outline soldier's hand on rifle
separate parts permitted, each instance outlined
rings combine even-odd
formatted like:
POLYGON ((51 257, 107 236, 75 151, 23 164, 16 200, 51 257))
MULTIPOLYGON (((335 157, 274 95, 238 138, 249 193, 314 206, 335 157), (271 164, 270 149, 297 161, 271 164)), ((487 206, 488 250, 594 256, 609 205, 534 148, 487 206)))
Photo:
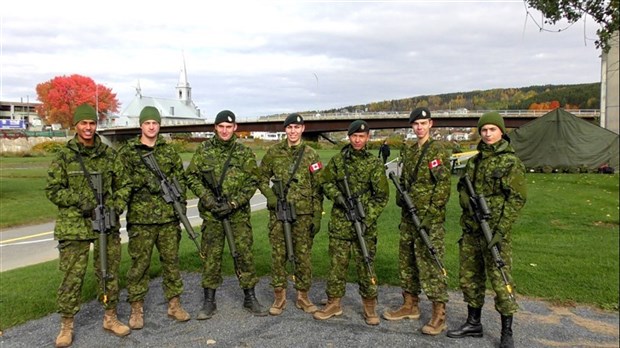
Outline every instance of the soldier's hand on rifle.
POLYGON ((430 233, 430 229, 431 223, 430 218, 427 216, 424 216, 420 222, 420 226, 425 229, 427 233, 430 233))
POLYGON ((224 201, 226 202, 217 203, 216 207, 212 211, 217 217, 222 218, 227 216, 231 214, 235 208, 237 206, 232 202, 224 201))
POLYGON ((344 208, 347 208, 347 204, 345 198, 342 194, 339 194, 336 198, 334 202, 335 203, 340 206, 344 208))
POLYGON ((272 193, 269 193, 265 194, 266 199, 267 207, 269 210, 275 210, 277 206, 277 200, 276 196, 272 193))
POLYGON ((113 209, 116 216, 121 216, 124 210, 124 206, 122 202, 119 200, 113 200, 110 206, 111 206, 111 209, 113 209))
POLYGON ((470 197, 468 193, 462 178, 457 184, 457 188, 459 195, 459 202, 462 209, 468 210, 470 205, 470 200, 469 202, 470 197))
POLYGON ((84 196, 80 196, 79 208, 83 217, 91 217, 93 216, 93 212, 97 205, 97 203, 95 199, 92 195, 86 195, 84 196))
POLYGON ((400 207, 404 207, 405 205, 405 203, 401 195, 397 191, 396 196, 396 205, 400 207))
POLYGON ((210 211, 211 211, 216 207, 217 203, 216 199, 213 196, 205 195, 200 199, 199 203, 205 210, 210 211))
POLYGON ((146 187, 148 191, 152 194, 159 194, 161 191, 161 184, 159 180, 152 176, 149 176, 146 180, 146 187))
POLYGON ((497 245, 498 249, 500 249, 500 242, 501 242, 503 238, 502 234, 498 231, 496 231, 493 235, 493 237, 488 245, 489 250, 490 249, 495 245, 497 245))

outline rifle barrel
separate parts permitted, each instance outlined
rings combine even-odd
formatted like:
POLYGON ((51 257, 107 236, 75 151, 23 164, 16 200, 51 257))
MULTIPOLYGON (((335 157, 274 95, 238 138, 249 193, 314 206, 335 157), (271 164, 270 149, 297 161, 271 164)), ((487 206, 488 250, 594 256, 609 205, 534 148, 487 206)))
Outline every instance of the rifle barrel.
POLYGON ((194 243, 197 249, 199 256, 203 259, 205 259, 198 242, 196 234, 187 217, 183 211, 181 200, 180 187, 178 187, 178 182, 175 177, 173 182, 170 181, 161 170, 152 152, 149 152, 143 156, 143 158, 148 167, 155 173, 160 180, 160 184, 162 191, 162 195, 165 201, 173 206, 175 213, 184 227, 189 237, 194 243))
MULTIPOLYGON (((483 195, 476 193, 468 174, 465 174, 462 178, 466 187, 467 192, 470 198, 471 206, 474 218, 479 224, 487 243, 491 243, 493 237, 493 233, 489 225, 487 220, 491 215, 491 213, 487 203, 483 195)), ((508 280, 504 268, 506 265, 501 256, 497 245, 493 245, 490 249, 496 266, 500 272, 507 291, 512 301, 515 301, 515 299, 512 286, 508 280)))
POLYGON ((356 233, 359 245, 367 267, 367 269, 371 279, 371 282, 374 286, 377 282, 376 277, 372 264, 372 259, 369 254, 364 236, 361 220, 365 215, 363 208, 358 200, 352 196, 347 177, 344 175, 343 182, 343 187, 345 192, 347 205, 346 209, 348 210, 347 217, 352 224, 356 233))
POLYGON ((425 228, 421 225, 421 221, 417 215, 417 211, 413 203, 411 198, 408 194, 402 187, 398 181, 394 172, 390 171, 388 175, 391 180, 394 184, 398 193, 403 199, 405 203, 407 209, 415 227, 424 243, 439 269, 442 273, 444 277, 447 276, 447 272, 445 268, 439 258, 436 250, 432 244, 430 240, 427 232, 425 228))

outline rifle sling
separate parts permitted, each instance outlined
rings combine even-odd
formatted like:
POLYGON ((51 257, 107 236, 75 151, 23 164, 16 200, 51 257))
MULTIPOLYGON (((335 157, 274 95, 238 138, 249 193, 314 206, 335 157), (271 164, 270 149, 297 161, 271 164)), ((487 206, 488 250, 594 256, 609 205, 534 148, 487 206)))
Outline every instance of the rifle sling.
POLYGON ((287 193, 294 176, 298 169, 305 150, 305 145, 302 145, 302 146, 296 159, 293 169, 289 178, 285 186, 287 193))
MULTIPOLYGON (((351 192, 351 197, 356 198, 356 199, 360 197, 364 194, 370 190, 368 189, 367 189, 360 192, 354 193, 355 192, 351 192)), ((343 166, 343 170, 344 172, 346 177, 349 178, 351 177, 348 170, 348 167, 345 162, 343 166)), ((350 186, 350 183, 349 184, 350 186)))
POLYGON ((236 141, 231 147, 230 151, 229 152, 228 157, 223 167, 223 169, 219 180, 218 185, 220 188, 222 187, 225 176, 226 173, 229 167, 232 156, 232 154, 236 146, 236 141))
POLYGON ((423 145, 420 156, 417 162, 413 172, 412 179, 413 177, 412 184, 413 184, 417 181, 418 173, 422 160, 428 150, 430 146, 430 144, 433 140, 430 139, 423 145))
POLYGON ((97 196, 97 192, 92 181, 92 178, 90 173, 87 169, 84 163, 80 152, 78 151, 76 156, 78 160, 86 178, 89 185, 95 196, 95 199, 97 196))

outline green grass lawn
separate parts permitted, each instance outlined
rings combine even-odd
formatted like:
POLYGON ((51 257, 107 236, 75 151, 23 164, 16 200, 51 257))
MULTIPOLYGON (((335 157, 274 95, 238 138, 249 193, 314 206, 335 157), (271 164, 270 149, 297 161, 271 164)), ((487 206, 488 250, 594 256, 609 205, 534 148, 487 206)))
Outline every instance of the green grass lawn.
MULTIPOLYGON (((562 305, 587 304, 614 311, 618 311, 619 269, 619 176, 592 174, 527 174, 528 186, 528 200, 513 230, 513 262, 516 291, 519 295, 540 298, 562 305)), ((54 219, 55 209, 46 199, 42 190, 49 158, 0 158, 1 170, 0 177, 0 227, 54 219)), ((55 312, 55 293, 61 277, 56 260, 44 263, 0 273, 0 330, 55 312)), ((394 189, 391 185, 390 203, 379 219, 379 235, 377 256, 375 263, 380 284, 398 285, 398 227, 400 212, 394 201, 394 189)), ((453 195, 448 205, 446 228, 446 256, 444 264, 448 272, 450 289, 458 290, 458 240, 461 234, 458 222, 460 210, 455 189, 457 178, 453 177, 453 195)), ((268 276, 271 260, 266 228, 268 216, 264 210, 251 215, 255 238, 255 253, 257 270, 260 276, 268 276)), ((313 264, 315 277, 325 279, 328 272, 329 262, 327 256, 327 223, 332 202, 326 201, 321 232, 316 237, 313 250, 313 264)), ((181 265, 185 271, 196 272, 200 270, 200 262, 193 244, 184 233, 180 255, 181 265)), ((86 277, 82 299, 91 300, 95 295, 95 282, 91 270, 86 277)), ((124 245, 120 284, 124 285, 129 259, 124 245)), ((223 270, 229 275, 234 274, 230 256, 226 250, 223 270)), ((156 277, 161 273, 156 251, 150 276, 156 277)), ((321 153, 321 158, 326 161, 336 152, 321 153)), ((350 280, 355 279, 351 271, 350 280)))

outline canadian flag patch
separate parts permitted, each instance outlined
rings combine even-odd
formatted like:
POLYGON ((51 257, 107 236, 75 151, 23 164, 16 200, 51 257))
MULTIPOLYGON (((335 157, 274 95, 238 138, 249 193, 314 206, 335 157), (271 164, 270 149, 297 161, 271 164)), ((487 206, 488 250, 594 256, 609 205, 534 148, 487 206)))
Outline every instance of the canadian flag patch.
POLYGON ((441 165, 441 163, 440 159, 433 159, 433 160, 429 162, 429 168, 432 169, 437 167, 441 165))
POLYGON ((320 161, 315 163, 314 163, 309 166, 309 169, 311 173, 313 173, 323 168, 323 166, 321 162, 320 161))

